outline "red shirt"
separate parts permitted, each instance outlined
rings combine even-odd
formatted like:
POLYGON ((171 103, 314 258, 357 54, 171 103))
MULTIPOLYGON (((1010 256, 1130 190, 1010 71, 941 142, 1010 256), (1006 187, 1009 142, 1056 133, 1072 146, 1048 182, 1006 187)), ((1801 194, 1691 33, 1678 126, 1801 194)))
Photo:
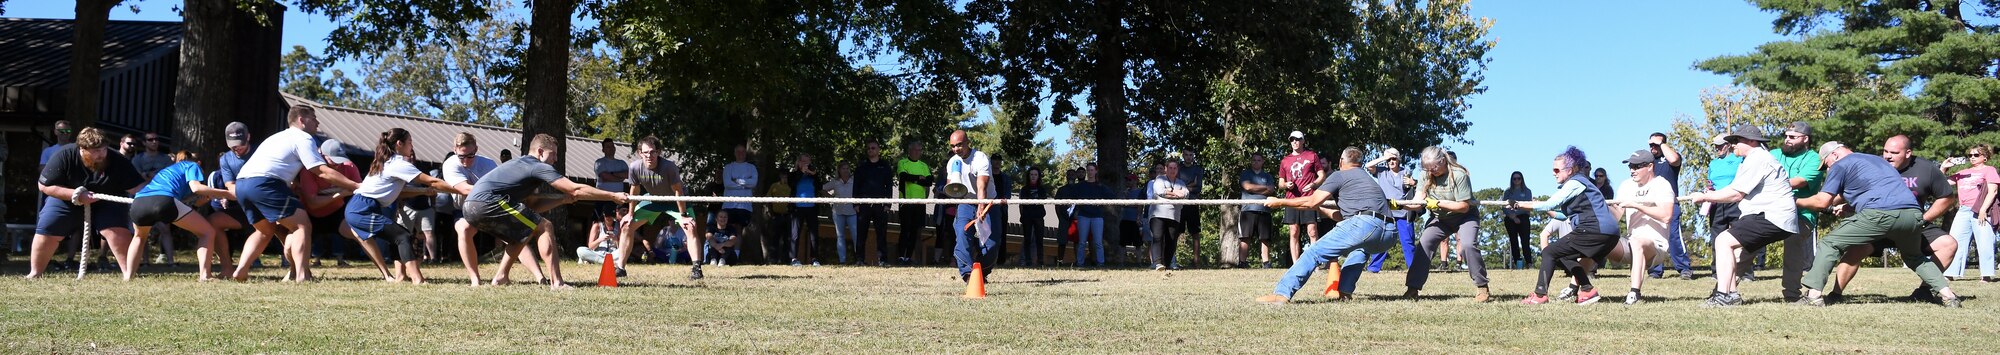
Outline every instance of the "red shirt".
MULTIPOLYGON (((307 199, 308 194, 317 194, 320 190, 332 187, 332 185, 320 178, 310 170, 302 170, 296 184, 301 202, 307 199)), ((313 217, 325 217, 335 213, 340 213, 347 202, 343 199, 317 209, 308 209, 308 214, 313 217)), ((352 181, 358 181, 362 179, 357 167, 351 163, 334 163, 329 161, 327 165, 332 167, 352 181)))
POLYGON ((1283 158, 1279 167, 1280 178, 1291 182, 1292 186, 1285 191, 1287 198, 1296 198, 1310 194, 1316 186, 1308 186, 1319 178, 1319 173, 1324 169, 1316 152, 1308 150, 1301 150, 1300 152, 1288 155, 1283 158))

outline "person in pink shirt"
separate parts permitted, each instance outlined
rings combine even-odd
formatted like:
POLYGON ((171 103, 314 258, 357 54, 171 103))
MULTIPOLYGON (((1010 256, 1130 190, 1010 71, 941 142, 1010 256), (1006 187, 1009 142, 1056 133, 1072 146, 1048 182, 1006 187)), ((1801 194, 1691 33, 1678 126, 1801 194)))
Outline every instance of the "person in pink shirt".
MULTIPOLYGON (((1976 239, 1978 247, 1980 275, 1983 282, 1996 282, 1994 248, 1994 226, 1991 212, 1995 199, 1995 192, 2000 190, 2000 173, 1996 173, 1996 168, 1986 163, 1993 149, 1990 145, 1981 144, 1968 149, 1968 166, 1951 174, 1948 178, 1956 187, 1959 204, 1950 234, 1959 237, 1959 247, 1945 275, 1955 277, 1962 276, 1970 251, 1969 244, 1976 239)), ((1957 165, 1955 159, 1946 162, 1943 166, 1947 171, 1957 165)))

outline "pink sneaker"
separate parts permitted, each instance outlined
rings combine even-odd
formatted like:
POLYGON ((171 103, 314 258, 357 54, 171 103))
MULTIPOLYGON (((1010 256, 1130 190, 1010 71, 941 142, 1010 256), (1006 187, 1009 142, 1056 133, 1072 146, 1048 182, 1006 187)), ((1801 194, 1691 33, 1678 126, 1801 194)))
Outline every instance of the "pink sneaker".
POLYGON ((1538 305, 1545 304, 1549 302, 1549 298, 1545 295, 1541 295, 1532 295, 1522 300, 1520 303, 1524 305, 1538 305))

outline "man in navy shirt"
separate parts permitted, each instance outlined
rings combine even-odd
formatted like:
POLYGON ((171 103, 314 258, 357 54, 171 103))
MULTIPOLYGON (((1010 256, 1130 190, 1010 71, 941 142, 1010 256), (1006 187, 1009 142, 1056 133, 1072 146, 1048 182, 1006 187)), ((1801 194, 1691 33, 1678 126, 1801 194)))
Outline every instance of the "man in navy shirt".
MULTIPOLYGON (((1855 153, 1838 142, 1828 142, 1820 147, 1820 156, 1827 169, 1826 178, 1820 193, 1797 201, 1798 207, 1822 210, 1846 202, 1844 209, 1855 212, 1820 239, 1813 265, 1804 282, 1809 291, 1798 303, 1811 306, 1826 306, 1822 290, 1832 269, 1845 250, 1886 239, 1893 241, 1899 250, 1916 251, 1922 248, 1923 219, 1918 203, 1895 168, 1880 156, 1855 153)), ((1948 282, 1931 259, 1921 253, 1907 252, 1901 254, 1906 265, 1937 293, 1937 298, 1945 307, 1960 308, 1961 300, 1950 288, 1948 282)))

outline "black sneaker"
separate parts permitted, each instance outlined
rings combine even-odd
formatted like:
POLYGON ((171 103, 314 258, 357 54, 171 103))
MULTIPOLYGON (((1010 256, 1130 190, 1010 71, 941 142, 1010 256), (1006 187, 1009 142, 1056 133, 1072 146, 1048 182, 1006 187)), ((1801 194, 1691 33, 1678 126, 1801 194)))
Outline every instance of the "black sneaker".
POLYGON ((615 270, 615 276, 620 277, 625 277, 627 274, 626 269, 622 267, 617 267, 615 270))
POLYGON ((1702 304, 1703 308, 1731 307, 1742 304, 1742 300, 1739 294, 1735 293, 1728 293, 1712 292, 1711 297, 1702 304))
POLYGON ((1834 304, 1845 303, 1844 295, 1837 293, 1832 293, 1823 296, 1823 303, 1830 305, 1834 304))
POLYGON ((696 265, 692 267, 690 277, 689 275, 690 280, 700 280, 704 278, 704 274, 700 265, 696 265))

